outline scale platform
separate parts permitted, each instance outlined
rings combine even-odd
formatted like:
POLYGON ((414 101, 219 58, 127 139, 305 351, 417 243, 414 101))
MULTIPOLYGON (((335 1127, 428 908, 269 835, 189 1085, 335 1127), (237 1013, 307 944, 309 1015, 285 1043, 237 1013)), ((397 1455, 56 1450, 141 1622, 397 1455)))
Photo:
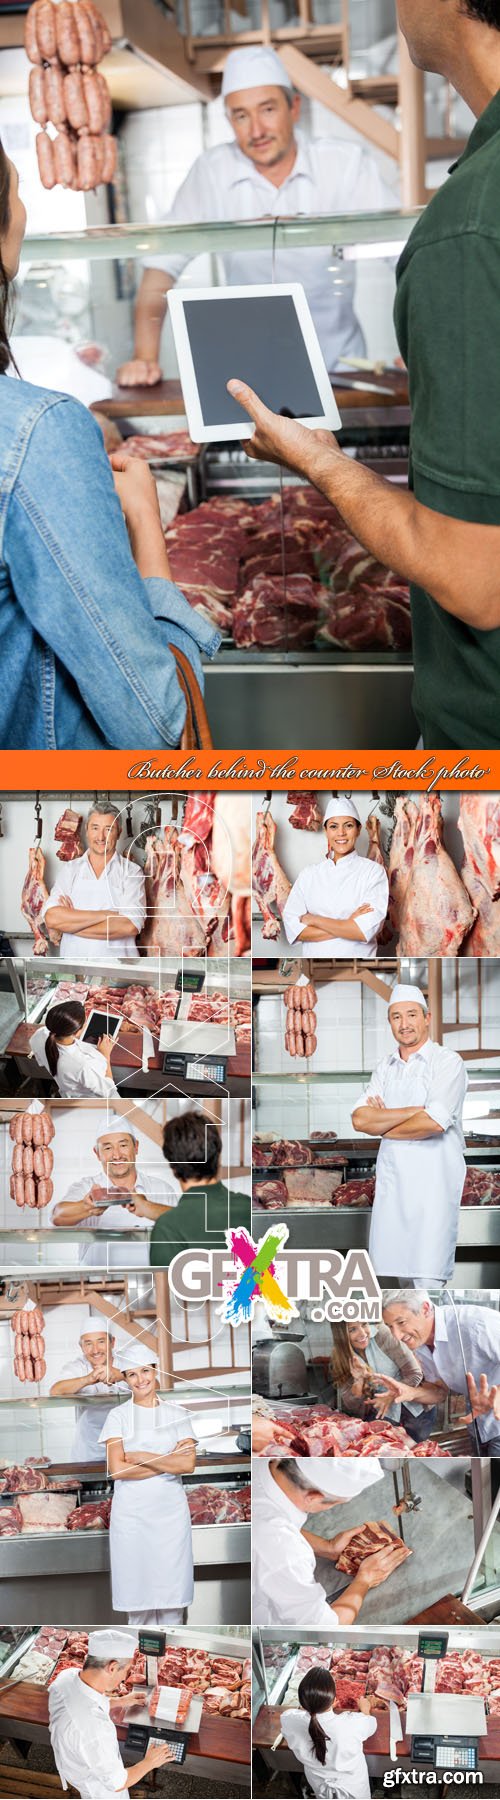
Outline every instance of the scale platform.
POLYGON ((236 1054, 236 1042, 234 1030, 228 1023, 205 1023, 193 1020, 166 1019, 162 1021, 159 1043, 160 1051, 186 1055, 190 1057, 217 1056, 226 1059, 236 1054))
POLYGON ((150 1718, 149 1705, 131 1707, 130 1712, 125 1711, 124 1722, 134 1728, 146 1730, 149 1737, 160 1737, 164 1729, 174 1733, 180 1737, 198 1734, 200 1727, 203 1708, 203 1696, 193 1696, 185 1721, 181 1724, 177 1723, 176 1716, 180 1693, 179 1688, 174 1689, 161 1685, 159 1708, 154 1719, 150 1718))
POLYGON ((409 1695, 407 1701, 406 1730, 408 1737, 431 1737, 441 1738, 445 1736, 475 1738, 486 1735, 486 1717, 484 1700, 480 1695, 419 1693, 409 1695))

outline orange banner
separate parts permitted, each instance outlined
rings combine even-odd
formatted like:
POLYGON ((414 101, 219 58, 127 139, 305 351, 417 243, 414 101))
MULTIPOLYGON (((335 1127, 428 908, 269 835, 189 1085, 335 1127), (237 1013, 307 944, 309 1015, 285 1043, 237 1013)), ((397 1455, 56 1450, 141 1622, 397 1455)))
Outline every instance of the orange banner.
POLYGON ((231 750, 203 752, 185 755, 180 752, 100 751, 18 751, 0 753, 0 790, 4 793, 42 790, 60 792, 144 790, 158 791, 211 789, 247 791, 294 789, 382 789, 413 790, 447 789, 500 791, 500 751, 485 752, 363 751, 355 750, 327 751, 231 750))

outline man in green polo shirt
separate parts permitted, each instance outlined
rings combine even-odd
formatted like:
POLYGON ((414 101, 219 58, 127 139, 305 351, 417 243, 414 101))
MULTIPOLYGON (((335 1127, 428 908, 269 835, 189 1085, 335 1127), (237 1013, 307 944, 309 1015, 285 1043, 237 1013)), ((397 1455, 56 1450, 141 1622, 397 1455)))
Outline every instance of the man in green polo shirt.
POLYGON ((150 1264, 155 1267, 168 1267, 176 1255, 187 1247, 205 1245, 216 1250, 226 1248, 226 1228, 245 1226, 249 1231, 251 1207, 249 1195, 228 1189, 220 1179, 222 1140, 219 1128, 193 1109, 167 1122, 163 1136, 163 1153, 182 1190, 182 1195, 176 1207, 159 1218, 153 1228, 150 1241, 150 1264))
POLYGON ((408 367, 412 416, 410 491, 406 493, 345 456, 330 435, 271 414, 241 382, 228 385, 257 425, 256 436, 244 445, 251 456, 282 461, 315 484, 338 507, 351 531, 375 557, 411 582, 415 665, 414 707, 426 748, 494 748, 500 740, 500 0, 396 0, 399 21, 414 64, 447 77, 474 111, 477 121, 464 153, 417 222, 398 265, 395 319, 401 353, 408 367))

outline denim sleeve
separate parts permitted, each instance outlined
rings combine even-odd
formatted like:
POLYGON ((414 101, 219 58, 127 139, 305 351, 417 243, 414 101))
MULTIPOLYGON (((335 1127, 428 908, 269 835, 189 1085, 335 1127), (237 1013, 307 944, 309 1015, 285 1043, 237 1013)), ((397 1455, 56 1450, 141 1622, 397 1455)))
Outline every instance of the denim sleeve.
POLYGON ((76 682, 87 707, 111 747, 174 747, 180 740, 186 711, 169 642, 184 650, 199 680, 202 674, 200 652, 214 656, 221 639, 201 615, 193 610, 175 586, 162 578, 143 582, 135 565, 99 426, 82 404, 58 395, 34 425, 8 506, 3 551, 17 601, 35 629, 76 682))

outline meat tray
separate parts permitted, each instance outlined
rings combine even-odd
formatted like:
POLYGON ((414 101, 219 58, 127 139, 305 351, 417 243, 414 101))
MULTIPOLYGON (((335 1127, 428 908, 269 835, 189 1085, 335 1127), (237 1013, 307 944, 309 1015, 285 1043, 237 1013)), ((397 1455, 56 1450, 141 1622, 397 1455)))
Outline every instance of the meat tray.
MULTIPOLYGON (((184 1724, 179 1724, 175 1718, 181 1689, 167 1687, 162 1685, 154 1721, 156 1729, 166 1728, 175 1729, 176 1733, 188 1735, 199 1733, 203 1709, 203 1697, 195 1695, 192 1699, 184 1724)), ((144 1706, 132 1706, 124 1712, 124 1723, 140 1727, 151 1729, 151 1718, 148 1701, 144 1706)))

